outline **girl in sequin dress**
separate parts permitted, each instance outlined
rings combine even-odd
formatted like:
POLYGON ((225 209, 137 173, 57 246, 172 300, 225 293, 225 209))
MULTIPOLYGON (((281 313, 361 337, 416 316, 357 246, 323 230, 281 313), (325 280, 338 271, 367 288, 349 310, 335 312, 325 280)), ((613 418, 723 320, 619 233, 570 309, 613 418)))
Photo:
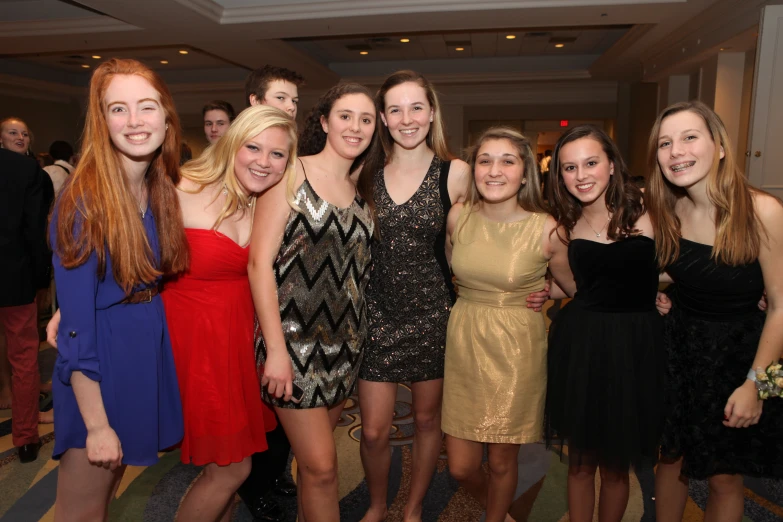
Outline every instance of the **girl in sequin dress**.
POLYGON ((445 221, 451 204, 464 200, 470 170, 465 162, 452 158, 445 141, 444 128, 437 96, 427 79, 412 71, 400 71, 387 78, 375 98, 382 123, 377 129, 383 148, 377 158, 368 158, 368 165, 374 175, 376 212, 380 238, 373 246, 373 268, 367 291, 369 318, 369 340, 360 372, 359 397, 362 419, 361 456, 371 500, 364 522, 378 522, 386 518, 388 479, 391 457, 389 437, 399 383, 410 382, 414 421, 413 454, 418 461, 412 466, 411 486, 404 512, 404 520, 420 520, 423 501, 441 450, 440 414, 446 329, 453 298, 450 272, 445 255, 445 221))
POLYGON ((354 179, 351 175, 372 149, 375 136, 376 112, 370 92, 358 84, 346 83, 335 86, 324 94, 308 117, 300 139, 296 171, 259 198, 256 222, 265 224, 254 228, 249 269, 253 297, 259 320, 258 362, 265 400, 273 404, 290 441, 298 466, 298 497, 300 518, 312 522, 333 522, 339 520, 336 450, 332 433, 347 398, 353 393, 364 351, 367 334, 367 315, 364 294, 369 276, 370 243, 374 230, 372 211, 372 180, 365 168, 354 179))

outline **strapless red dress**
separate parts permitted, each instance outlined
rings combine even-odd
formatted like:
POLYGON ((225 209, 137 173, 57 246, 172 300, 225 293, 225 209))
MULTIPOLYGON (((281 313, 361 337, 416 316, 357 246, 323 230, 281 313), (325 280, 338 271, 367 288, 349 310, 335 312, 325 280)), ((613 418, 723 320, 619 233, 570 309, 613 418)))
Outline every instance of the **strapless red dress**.
POLYGON ((172 345, 182 402, 185 429, 181 449, 182 463, 226 465, 267 449, 266 432, 277 426, 274 414, 262 400, 254 353, 254 310, 247 270, 249 249, 241 247, 228 237, 214 230, 186 229, 191 257, 190 270, 176 279, 166 282, 162 294, 172 345))

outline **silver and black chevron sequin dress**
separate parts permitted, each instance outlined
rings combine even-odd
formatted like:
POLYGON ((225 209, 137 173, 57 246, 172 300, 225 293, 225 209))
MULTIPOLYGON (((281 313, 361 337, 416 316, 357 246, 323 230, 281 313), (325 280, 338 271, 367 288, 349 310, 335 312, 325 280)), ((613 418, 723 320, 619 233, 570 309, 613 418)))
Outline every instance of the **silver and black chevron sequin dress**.
MULTIPOLYGON (((289 355, 293 363, 294 382, 305 391, 301 403, 285 402, 270 396, 263 388, 263 398, 274 406, 289 408, 311 408, 336 405, 351 395, 355 385, 367 337, 367 314, 364 294, 369 278, 371 256, 370 245, 374 226, 369 206, 357 195, 350 207, 341 209, 321 199, 306 179, 295 194, 299 212, 292 211, 286 226, 280 250, 274 263, 283 331, 289 355)), ((266 359, 266 350, 262 336, 257 335, 256 349, 257 359, 262 365, 266 359)))
POLYGON ((444 199, 448 198, 446 181, 450 164, 434 157, 420 186, 410 199, 398 206, 386 191, 383 170, 376 175, 375 184, 376 214, 380 229, 380 240, 373 245, 373 269, 367 295, 370 324, 368 345, 359 378, 377 382, 416 382, 443 378, 446 337, 446 329, 453 300, 450 294, 450 274, 445 257, 445 224, 447 211, 444 207, 444 199))

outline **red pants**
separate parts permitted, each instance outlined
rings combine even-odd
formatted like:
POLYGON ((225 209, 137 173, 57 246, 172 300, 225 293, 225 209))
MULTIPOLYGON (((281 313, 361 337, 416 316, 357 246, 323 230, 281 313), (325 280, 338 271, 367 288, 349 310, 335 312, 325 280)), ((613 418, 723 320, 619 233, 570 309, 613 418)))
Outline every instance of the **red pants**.
POLYGON ((40 377, 38 363, 39 339, 37 325, 37 306, 34 302, 28 305, 4 307, 0 307, 0 323, 5 329, 8 355, 12 376, 11 382, 12 396, 12 439, 15 447, 38 442, 38 407, 40 387, 40 377))

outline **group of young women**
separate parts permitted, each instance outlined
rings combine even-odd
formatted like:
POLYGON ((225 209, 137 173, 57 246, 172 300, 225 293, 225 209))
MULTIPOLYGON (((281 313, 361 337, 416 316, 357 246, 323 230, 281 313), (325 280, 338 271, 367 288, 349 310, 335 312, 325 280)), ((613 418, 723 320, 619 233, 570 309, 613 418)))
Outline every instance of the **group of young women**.
POLYGON ((55 384, 56 458, 61 458, 56 520, 103 520, 126 464, 150 465, 161 451, 179 444, 183 461, 206 466, 182 502, 178 520, 229 520, 234 493, 249 472, 251 454, 265 449, 265 432, 274 428, 273 406, 296 455, 300 522, 339 521, 337 459, 332 434, 346 400, 358 386, 363 426, 361 453, 371 500, 364 522, 385 520, 390 428, 398 382, 411 382, 415 425, 411 487, 403 519, 417 522, 445 433, 451 474, 486 508, 488 521, 509 521, 520 445, 545 439, 568 444, 571 520, 592 520, 595 470, 601 471, 600 520, 620 520, 627 504, 629 467, 662 457, 656 485, 659 521, 679 520, 687 493, 685 477, 710 478, 709 520, 741 520, 742 474, 783 475, 779 400, 770 399, 764 411, 746 372, 778 360, 783 342, 783 275, 772 270, 772 260, 783 252, 783 208, 777 200, 748 186, 735 163, 720 119, 700 103, 671 106, 659 116, 650 140, 649 187, 644 195, 633 184, 617 148, 602 130, 592 127, 569 129, 553 152, 547 206, 530 141, 514 129, 490 128, 476 142, 467 165, 449 154, 437 96, 425 77, 407 70, 390 75, 376 96, 358 84, 342 83, 324 93, 297 137, 292 119, 273 107, 248 107, 220 140, 179 170, 179 126, 171 95, 158 76, 136 61, 111 59, 95 69, 80 164, 56 202, 50 226, 61 316, 55 384), (553 274, 552 296, 575 296, 552 325, 549 342, 541 313, 547 269, 553 274), (671 313, 662 321, 655 307, 668 304, 656 293, 661 269, 676 282, 671 313), (765 288, 769 304, 766 316, 755 307, 765 288), (484 444, 488 445, 489 477, 481 469, 484 444))

